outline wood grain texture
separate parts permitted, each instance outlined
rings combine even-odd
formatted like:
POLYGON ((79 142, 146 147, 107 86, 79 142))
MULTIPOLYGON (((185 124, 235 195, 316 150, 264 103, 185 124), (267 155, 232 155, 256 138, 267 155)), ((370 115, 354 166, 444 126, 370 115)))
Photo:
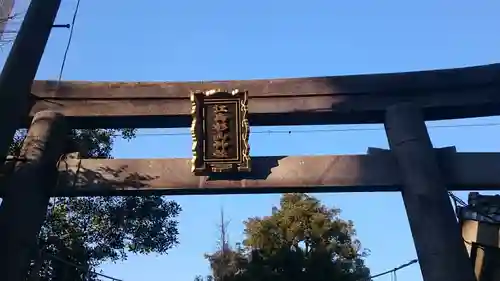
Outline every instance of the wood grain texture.
MULTIPOLYGON (((229 178, 215 177, 197 177, 190 173, 190 159, 108 159, 104 160, 88 159, 69 159, 59 165, 59 186, 55 190, 53 196, 88 196, 156 194, 170 195, 211 194, 271 193, 292 192, 356 192, 399 191, 402 183, 395 160, 390 153, 379 153, 370 155, 253 157, 253 171, 246 175, 240 174, 229 178)), ((500 185, 500 153, 450 153, 446 151, 437 151, 438 159, 446 181, 450 190, 496 190, 500 185)))
POLYGON ((482 66, 441 70, 400 73, 281 79, 229 81, 179 82, 106 82, 62 81, 58 87, 56 81, 35 81, 32 90, 33 95, 31 115, 41 110, 48 109, 60 111, 67 116, 72 127, 77 128, 147 128, 190 127, 190 109, 189 92, 197 90, 207 90, 216 88, 249 90, 250 124, 254 126, 265 125, 310 125, 333 124, 382 123, 385 109, 389 106, 403 101, 412 102, 422 107, 427 120, 445 119, 494 115, 500 114, 500 63, 482 66))

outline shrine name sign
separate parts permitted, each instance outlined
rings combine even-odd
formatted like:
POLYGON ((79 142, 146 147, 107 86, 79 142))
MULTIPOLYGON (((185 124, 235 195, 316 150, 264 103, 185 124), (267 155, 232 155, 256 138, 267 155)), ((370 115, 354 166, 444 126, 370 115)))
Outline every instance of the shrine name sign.
POLYGON ((191 92, 191 99, 192 108, 191 110, 192 118, 191 133, 193 141, 192 152, 193 150, 192 168, 192 172, 197 175, 206 175, 212 173, 221 173, 250 172, 249 139, 248 106, 248 91, 233 90, 229 91, 217 89, 218 90, 201 91, 191 92))

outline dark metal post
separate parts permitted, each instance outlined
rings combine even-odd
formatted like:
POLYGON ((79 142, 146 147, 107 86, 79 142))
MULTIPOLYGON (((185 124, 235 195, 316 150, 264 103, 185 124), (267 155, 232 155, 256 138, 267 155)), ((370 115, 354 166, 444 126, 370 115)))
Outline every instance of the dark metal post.
POLYGON ((35 257, 37 250, 36 245, 38 234, 45 218, 49 201, 51 188, 55 186, 57 179, 57 163, 60 156, 64 153, 67 131, 62 114, 49 111, 44 111, 36 114, 23 145, 20 156, 23 161, 17 163, 6 188, 6 194, 0 207, 0 281, 24 281, 27 277, 31 260, 35 257))
POLYGON ((14 134, 16 130, 24 119, 26 119, 30 109, 29 98, 32 84, 36 74, 50 34, 52 27, 60 5, 61 0, 31 0, 31 2, 0 76, 0 159, 5 159, 9 147, 12 142, 14 134))
POLYGON ((454 213, 439 167, 423 117, 419 108, 410 104, 398 104, 387 109, 386 114, 385 126, 391 150, 397 160, 404 183, 402 194, 408 217, 424 281, 475 281, 474 272, 461 236, 461 231, 454 213))

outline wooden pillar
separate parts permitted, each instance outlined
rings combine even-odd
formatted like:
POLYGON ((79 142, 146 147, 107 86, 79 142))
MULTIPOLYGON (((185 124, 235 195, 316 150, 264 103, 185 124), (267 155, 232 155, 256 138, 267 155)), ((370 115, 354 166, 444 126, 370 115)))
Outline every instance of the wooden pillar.
POLYGON ((61 0, 31 0, 31 2, 4 66, 0 75, 0 158, 2 162, 5 158, 15 132, 19 127, 23 119, 26 120, 30 109, 29 100, 32 83, 36 74, 50 34, 61 0))
POLYGON ((386 112, 385 128, 391 150, 397 160, 404 182, 402 189, 402 194, 410 225, 424 281, 475 281, 473 270, 464 245, 454 211, 447 193, 447 189, 441 175, 433 147, 420 109, 414 105, 405 103, 389 107, 386 112))
POLYGON ((49 193, 56 183, 57 177, 57 171, 56 167, 58 159, 63 152, 67 132, 62 114, 49 111, 36 113, 22 148, 20 158, 26 159, 16 164, 15 169, 8 182, 6 189, 6 194, 0 207, 0 281, 24 281, 27 276, 31 259, 35 257, 37 250, 37 237, 46 215, 49 199, 49 193))

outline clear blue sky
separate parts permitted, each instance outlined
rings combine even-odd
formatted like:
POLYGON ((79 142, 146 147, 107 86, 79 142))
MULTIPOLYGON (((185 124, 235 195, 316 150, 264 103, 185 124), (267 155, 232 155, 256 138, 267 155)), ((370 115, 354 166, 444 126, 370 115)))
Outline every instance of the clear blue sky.
MULTIPOLYGON (((69 80, 167 81, 317 76, 390 72, 457 67, 500 62, 500 16, 500 1, 429 1, 341 1, 327 0, 303 1, 233 1, 221 0, 149 1, 82 0, 73 41, 63 78, 69 80)), ((222 205, 230 221, 230 241, 235 242, 242 240, 242 221, 249 217, 269 214, 272 206, 277 204, 279 195, 240 195, 236 196, 205 196, 171 197, 184 207, 180 219, 180 245, 165 256, 132 256, 126 262, 101 266, 104 273, 130 281, 164 280, 191 281, 196 274, 208 274, 209 268, 202 255, 215 249, 219 212, 222 205)), ((343 217, 354 221, 363 245, 372 251, 367 263, 374 273, 393 268, 416 257, 407 219, 400 195, 396 193, 367 193, 363 194, 323 194, 318 196, 324 203, 343 209, 343 217)), ((251 137, 252 155, 364 154, 368 147, 388 147, 384 131, 329 132, 323 133, 293 133, 294 128, 272 128, 292 130, 292 134, 255 134, 251 137)), ((118 158, 190 157, 191 141, 189 135, 156 137, 141 136, 130 142, 117 140, 113 155, 118 158)), ((435 146, 456 145, 460 151, 481 151, 500 152, 499 138, 500 126, 429 129, 435 146)), ((38 74, 37 79, 56 79, 68 36, 67 29, 54 30, 38 74)), ((77 0, 64 0, 56 23, 64 24, 70 21, 77 0)), ((431 124, 469 124, 500 123, 500 118, 488 118, 435 122, 431 124)), ((398 272, 399 280, 422 281, 418 265, 398 272)), ((335 126, 335 128, 382 128, 377 125, 364 126, 335 126)), ((188 129, 163 131, 188 133, 188 129)), ((377 280, 390 281, 390 275, 377 280)), ((251 128, 256 132, 270 128, 251 128)), ((4 61, 8 49, 1 54, 4 61)))

